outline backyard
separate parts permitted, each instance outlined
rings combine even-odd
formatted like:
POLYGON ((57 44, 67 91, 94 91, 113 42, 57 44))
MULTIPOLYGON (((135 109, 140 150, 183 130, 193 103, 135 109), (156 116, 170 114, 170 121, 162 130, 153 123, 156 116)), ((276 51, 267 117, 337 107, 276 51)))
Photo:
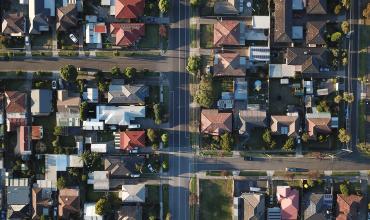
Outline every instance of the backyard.
POLYGON ((269 103, 270 107, 269 110, 271 115, 285 115, 287 111, 287 106, 290 105, 301 105, 301 103, 300 98, 294 95, 292 89, 289 85, 284 85, 280 84, 280 80, 276 79, 270 79, 269 98, 269 103))
POLYGON ((213 46, 213 25, 207 24, 200 24, 200 47, 203 48, 212 48, 213 46))
POLYGON ((233 182, 231 179, 219 180, 221 179, 213 180, 207 180, 203 179, 205 180, 200 180, 200 196, 199 219, 208 219, 227 220, 232 219, 232 200, 233 182))
POLYGON ((159 26, 157 25, 151 24, 147 24, 145 27, 145 35, 139 42, 138 47, 141 48, 147 48, 152 49, 159 48, 160 37, 159 36, 159 26))
POLYGON ((36 147, 36 152, 44 152, 45 150, 48 152, 53 153, 52 145, 52 141, 55 140, 55 136, 53 133, 54 129, 56 125, 56 117, 55 113, 53 113, 48 116, 42 117, 35 117, 34 120, 33 125, 41 125, 46 132, 43 133, 43 138, 39 141, 37 142, 36 147))

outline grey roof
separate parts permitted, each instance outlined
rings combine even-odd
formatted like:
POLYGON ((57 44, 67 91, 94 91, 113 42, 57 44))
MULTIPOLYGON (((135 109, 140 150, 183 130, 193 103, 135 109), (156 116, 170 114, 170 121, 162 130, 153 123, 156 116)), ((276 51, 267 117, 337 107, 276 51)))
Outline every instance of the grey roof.
POLYGON ((326 66, 326 61, 327 49, 325 48, 301 48, 295 47, 293 48, 288 48, 287 51, 287 64, 290 65, 301 65, 302 67, 302 73, 319 73, 320 71, 320 67, 325 66, 326 66))
POLYGON ((41 13, 40 14, 36 14, 34 18, 31 22, 33 23, 33 28, 28 32, 31 34, 40 34, 41 32, 40 27, 47 26, 49 26, 48 19, 46 15, 41 13))
POLYGON ((77 25, 78 20, 77 17, 77 11, 76 4, 68 4, 68 5, 63 7, 59 7, 57 10, 57 23, 56 25, 57 31, 70 31, 70 29, 76 27, 77 25))
POLYGON ((52 110, 52 94, 51 90, 43 89, 34 89, 36 90, 31 90, 31 111, 33 114, 42 113, 50 113, 52 110))
POLYGON ((139 173, 136 169, 136 164, 143 164, 144 162, 144 158, 139 156, 134 157, 128 156, 109 156, 104 159, 104 166, 106 171, 110 171, 110 178, 122 178, 127 177, 134 173, 139 173))
POLYGON ((252 129, 256 127, 267 127, 267 123, 266 110, 262 109, 261 110, 259 105, 249 105, 247 109, 248 110, 242 110, 239 112, 239 116, 242 124, 241 129, 245 131, 252 129))
POLYGON ((127 205, 123 205, 120 210, 117 211, 116 218, 118 220, 142 220, 142 206, 138 205, 131 206, 127 205))
POLYGON ((244 214, 243 212, 244 219, 253 220, 264 219, 265 213, 265 198, 263 194, 249 193, 244 193, 246 194, 242 194, 241 198, 243 199, 244 209, 244 214))
POLYGON ((11 13, 13 14, 8 14, 4 16, 2 24, 2 32, 5 34, 22 33, 22 35, 25 31, 25 18, 23 15, 23 13, 11 13))
POLYGON ((30 187, 28 186, 8 186, 7 189, 7 204, 10 205, 26 205, 30 203, 30 187))
POLYGON ((304 219, 307 220, 326 220, 327 218, 325 215, 326 210, 332 208, 333 199, 332 195, 328 194, 316 194, 312 193, 306 195, 304 201, 303 205, 304 213, 304 219))
POLYGON ((149 89, 147 86, 139 84, 135 84, 137 85, 111 85, 109 86, 108 99, 108 103, 115 104, 145 104, 145 98, 149 96, 149 89))

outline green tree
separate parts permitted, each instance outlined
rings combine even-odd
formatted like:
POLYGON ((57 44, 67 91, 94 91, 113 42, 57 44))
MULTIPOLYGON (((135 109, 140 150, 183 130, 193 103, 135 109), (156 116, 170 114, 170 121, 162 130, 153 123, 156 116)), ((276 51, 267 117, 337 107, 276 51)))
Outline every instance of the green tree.
POLYGON ((165 159, 162 163, 162 168, 165 170, 169 169, 168 168, 168 163, 165 159))
POLYGON ((332 54, 334 57, 338 57, 339 55, 340 50, 336 48, 334 48, 330 50, 332 54))
POLYGON ((338 104, 339 104, 342 99, 342 96, 338 94, 334 99, 334 102, 338 104))
POLYGON ((348 58, 347 57, 343 57, 342 60, 342 65, 344 65, 344 66, 348 64, 348 58))
POLYGON ((117 78, 121 77, 122 73, 119 67, 116 66, 111 69, 111 73, 113 77, 117 78))
POLYGON ((82 121, 86 120, 86 116, 88 107, 88 103, 85 101, 81 103, 80 106, 80 117, 82 121))
POLYGON ((100 82, 97 83, 98 89, 100 92, 104 92, 108 91, 110 83, 109 85, 109 82, 98 81, 100 82))
POLYGON ((83 174, 81 177, 81 181, 84 182, 86 182, 88 178, 86 174, 83 174))
POLYGON ((316 106, 318 112, 329 112, 330 110, 330 109, 328 105, 326 100, 321 100, 317 106, 317 108, 316 106))
POLYGON ((201 1, 199 0, 190 0, 190 4, 192 7, 196 7, 199 6, 201 1))
POLYGON ((95 152, 85 151, 84 151, 81 156, 81 159, 85 165, 88 170, 94 170, 95 168, 99 168, 101 165, 101 159, 99 154, 95 152))
POLYGON ((155 143, 157 140, 157 135, 155 130, 150 128, 148 129, 147 130, 147 135, 148 139, 152 142, 150 143, 155 143))
POLYGON ((161 140, 162 140, 164 146, 167 146, 168 145, 169 137, 167 133, 163 133, 161 136, 161 140))
POLYGON ((134 75, 135 75, 137 71, 136 70, 134 67, 126 67, 124 73, 127 79, 131 79, 133 76, 134 75))
POLYGON ((349 103, 352 103, 354 101, 354 97, 353 93, 344 92, 343 95, 343 100, 349 103))
POLYGON ((63 176, 62 176, 58 178, 57 181, 57 186, 58 190, 62 190, 61 189, 65 188, 66 182, 63 176))
POLYGON ((340 40, 342 36, 342 33, 340 32, 334 32, 331 36, 330 38, 332 42, 336 42, 340 40))
POLYGON ((311 179, 307 179, 307 185, 312 188, 313 187, 315 186, 315 181, 314 181, 311 179))
POLYGON ((306 132, 302 134, 302 140, 303 142, 307 142, 309 138, 309 136, 307 132, 306 132))
POLYGON ((220 145, 222 150, 226 151, 230 151, 232 150, 232 146, 234 142, 234 140, 231 134, 229 133, 225 133, 221 135, 220 140, 220 145))
POLYGON ((350 6, 350 2, 351 4, 350 0, 341 0, 342 5, 348 10, 350 6))
POLYGON ((71 82, 75 82, 78 74, 77 71, 76 67, 72 65, 67 65, 63 67, 62 67, 60 71, 61 73, 61 77, 66 81, 71 82))
POLYGON ((63 130, 61 126, 57 126, 55 127, 54 128, 54 133, 52 133, 56 136, 58 136, 62 135, 63 130))
POLYGON ((272 140, 269 144, 269 148, 272 149, 274 149, 276 146, 276 141, 272 140))
POLYGON ((366 7, 363 11, 362 14, 365 18, 370 19, 370 3, 368 3, 366 7))
POLYGON ((149 219, 147 220, 156 220, 156 217, 154 216, 149 216, 149 219))
POLYGON ((199 85, 199 88, 194 97, 195 102, 199 104, 202 107, 206 108, 210 108, 213 104, 214 100, 213 99, 213 95, 212 76, 210 75, 205 75, 204 77, 203 75, 199 85))
POLYGON ((169 9, 169 0, 159 0, 158 6, 161 13, 167 13, 169 9))
POLYGON ((47 218, 46 219, 45 215, 41 215, 40 218, 40 220, 46 220, 47 218))
POLYGON ((340 190, 341 194, 345 195, 346 196, 350 195, 349 194, 349 190, 347 184, 343 183, 341 184, 340 185, 340 190))
POLYGON ((349 22, 347 21, 343 21, 341 24, 341 28, 343 32, 343 33, 347 34, 349 32, 349 28, 350 28, 349 26, 349 22))
POLYGON ((268 144, 270 144, 272 141, 271 133, 269 129, 266 129, 263 134, 262 137, 263 141, 268 144))
POLYGON ((286 140, 286 141, 284 145, 283 146, 283 150, 290 151, 292 151, 294 147, 294 138, 290 137, 286 140))
POLYGON ((172 215, 169 213, 167 213, 165 219, 166 220, 171 220, 172 219, 172 215))
POLYGON ((153 107, 154 118, 155 124, 159 125, 160 124, 162 123, 161 114, 162 116, 161 112, 161 108, 160 104, 154 104, 153 107))
POLYGON ((341 143, 346 143, 346 144, 350 142, 351 138, 351 137, 344 128, 340 128, 342 129, 339 129, 338 138, 341 143))
POLYGON ((188 59, 187 68, 186 66, 187 71, 188 71, 193 74, 195 75, 199 73, 201 66, 201 60, 199 56, 190 56, 188 59))
POLYGON ((108 198, 101 198, 96 202, 95 209, 96 214, 103 216, 104 215, 110 212, 111 208, 110 204, 107 199, 108 198))

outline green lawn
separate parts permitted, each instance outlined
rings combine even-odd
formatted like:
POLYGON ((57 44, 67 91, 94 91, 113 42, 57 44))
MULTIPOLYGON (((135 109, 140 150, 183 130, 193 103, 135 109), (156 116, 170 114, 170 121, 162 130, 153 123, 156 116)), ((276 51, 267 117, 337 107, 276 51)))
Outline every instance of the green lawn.
POLYGON ((301 105, 301 103, 300 98, 294 95, 292 89, 287 85, 281 85, 279 79, 270 79, 270 88, 269 101, 270 109, 269 107, 270 114, 275 115, 285 115, 286 111, 287 105, 301 105))
POLYGON ((221 98, 222 92, 233 92, 233 80, 229 78, 214 78, 213 83, 213 87, 216 100, 217 99, 221 98))
POLYGON ((370 55, 366 53, 359 53, 359 77, 360 77, 364 76, 367 72, 367 68, 368 62, 370 59, 370 55))
POLYGON ((216 179, 218 180, 200 180, 200 196, 199 219, 208 219, 227 220, 232 219, 232 195, 233 181, 229 179, 222 180, 216 179))
POLYGON ((200 47, 203 48, 212 48, 213 46, 213 25, 207 24, 200 24, 200 47))
POLYGON ((48 48, 51 49, 52 47, 52 36, 51 32, 45 32, 39 35, 31 35, 31 40, 30 38, 32 49, 48 48))
POLYGON ((190 27, 190 42, 191 40, 190 47, 192 48, 196 48, 197 46, 196 38, 196 34, 197 24, 191 24, 190 27))
POLYGON ((145 35, 139 42, 138 47, 141 48, 151 48, 151 49, 155 48, 159 48, 160 37, 159 34, 159 25, 149 24, 145 26, 145 35))
POLYGON ((365 142, 366 134, 365 128, 366 124, 366 109, 365 102, 360 101, 359 104, 358 116, 359 120, 358 124, 359 128, 359 135, 358 133, 359 142, 365 142))
POLYGON ((260 128, 256 127, 250 131, 250 135, 248 140, 246 143, 246 148, 250 150, 261 150, 265 149, 266 143, 263 141, 262 136, 265 131, 265 128, 260 128))
POLYGON ((158 219, 159 218, 160 210, 159 191, 160 190, 159 185, 146 185, 146 187, 147 191, 145 204, 143 206, 143 219, 149 219, 150 216, 153 216, 158 219))
POLYGON ((359 26, 360 34, 360 39, 359 46, 359 50, 365 49, 369 46, 370 42, 369 39, 370 25, 361 25, 359 26))

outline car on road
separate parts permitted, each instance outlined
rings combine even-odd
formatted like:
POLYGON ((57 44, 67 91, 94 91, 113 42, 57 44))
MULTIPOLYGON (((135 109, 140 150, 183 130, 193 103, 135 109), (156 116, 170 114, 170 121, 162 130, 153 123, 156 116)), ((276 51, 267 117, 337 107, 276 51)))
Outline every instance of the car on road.
POLYGON ((286 168, 286 171, 289 172, 307 172, 308 170, 309 169, 299 168, 286 168))
POLYGON ((155 173, 156 172, 154 168, 153 168, 151 164, 148 164, 147 166, 150 171, 150 172, 155 173))
POLYGON ((251 156, 245 156, 244 159, 246 161, 253 161, 253 157, 251 156))
POLYGON ((25 36, 25 45, 28 46, 30 45, 29 36, 25 36))
POLYGON ((70 39, 75 43, 79 42, 78 41, 77 37, 73 34, 71 33, 69 36, 70 39))
POLYGON ((51 84, 52 84, 52 89, 55 90, 57 89, 57 81, 55 80, 53 80, 51 84))

